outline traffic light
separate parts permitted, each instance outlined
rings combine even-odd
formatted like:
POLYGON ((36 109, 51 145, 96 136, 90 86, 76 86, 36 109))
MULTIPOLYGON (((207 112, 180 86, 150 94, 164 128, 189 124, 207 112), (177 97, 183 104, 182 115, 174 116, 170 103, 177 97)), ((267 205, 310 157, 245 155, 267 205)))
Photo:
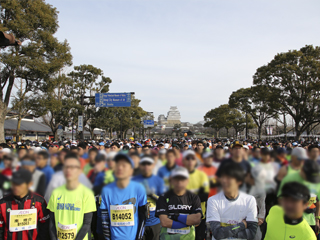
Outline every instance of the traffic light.
POLYGON ((21 42, 20 41, 15 39, 15 37, 11 34, 7 34, 1 31, 0 32, 0 47, 5 47, 10 46, 21 45, 21 42))

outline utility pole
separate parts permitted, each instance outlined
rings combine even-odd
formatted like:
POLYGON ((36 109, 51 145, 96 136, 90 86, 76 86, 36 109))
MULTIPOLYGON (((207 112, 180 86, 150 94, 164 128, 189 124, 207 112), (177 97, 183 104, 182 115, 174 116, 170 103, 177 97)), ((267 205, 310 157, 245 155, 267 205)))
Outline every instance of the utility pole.
POLYGON ((248 138, 248 121, 247 110, 245 114, 246 114, 246 136, 245 134, 247 140, 248 138))

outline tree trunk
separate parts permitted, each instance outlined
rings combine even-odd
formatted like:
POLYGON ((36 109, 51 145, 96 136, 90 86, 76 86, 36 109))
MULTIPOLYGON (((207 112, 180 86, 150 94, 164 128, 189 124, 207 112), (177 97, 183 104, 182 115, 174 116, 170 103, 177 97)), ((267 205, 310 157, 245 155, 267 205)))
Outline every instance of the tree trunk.
POLYGON ((20 133, 21 123, 22 119, 21 116, 18 116, 18 120, 17 118, 18 122, 17 121, 16 135, 16 142, 19 142, 20 140, 20 133))
POLYGON ((1 101, 0 102, 0 143, 5 143, 5 136, 4 125, 7 112, 7 108, 6 104, 1 101))
POLYGON ((295 140, 300 140, 300 137, 302 133, 299 128, 297 124, 296 123, 295 129, 296 133, 295 140))
POLYGON ((227 128, 226 127, 227 137, 228 139, 229 133, 229 129, 227 128))
POLYGON ((261 125, 259 126, 258 127, 258 137, 260 141, 261 137, 262 125, 261 125))
POLYGON ((284 113, 283 115, 284 127, 285 141, 287 141, 287 128, 286 117, 284 113))
POLYGON ((90 130, 90 135, 92 141, 94 138, 94 130, 90 130))

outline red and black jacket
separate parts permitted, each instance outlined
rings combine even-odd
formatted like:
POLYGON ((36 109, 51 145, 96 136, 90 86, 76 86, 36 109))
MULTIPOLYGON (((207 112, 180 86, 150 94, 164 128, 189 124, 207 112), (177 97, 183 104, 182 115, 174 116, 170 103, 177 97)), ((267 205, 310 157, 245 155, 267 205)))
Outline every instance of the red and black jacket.
POLYGON ((43 197, 33 192, 29 192, 24 198, 19 198, 15 197, 11 194, 4 197, 0 200, 0 239, 7 240, 49 240, 49 213, 47 209, 47 204, 43 197), (20 231, 21 232, 10 232, 9 229, 10 215, 10 211, 13 210, 34 209, 32 208, 37 208, 37 229, 20 231))

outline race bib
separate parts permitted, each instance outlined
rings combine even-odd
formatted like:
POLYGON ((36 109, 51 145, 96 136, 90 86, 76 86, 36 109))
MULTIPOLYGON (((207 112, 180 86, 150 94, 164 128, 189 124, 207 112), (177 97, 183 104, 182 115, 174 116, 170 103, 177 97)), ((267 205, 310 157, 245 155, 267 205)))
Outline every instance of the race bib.
POLYGON ((156 209, 156 201, 154 199, 150 198, 148 198, 147 201, 149 204, 149 210, 151 211, 155 211, 156 209))
POLYGON ((77 224, 65 225, 62 224, 58 222, 57 234, 58 240, 74 240, 76 238, 77 230, 77 224))
POLYGON ((37 229, 37 209, 26 209, 24 210, 11 210, 10 213, 9 232, 17 232, 27 230, 37 229))
POLYGON ((111 226, 117 227, 126 226, 134 226, 134 209, 132 204, 128 205, 112 205, 110 206, 110 210, 111 226))
POLYGON ((190 226, 187 227, 179 229, 175 229, 167 228, 167 233, 176 234, 184 234, 182 235, 190 233, 190 226))
MULTIPOLYGON (((175 229, 167 228, 167 233, 174 234, 184 234, 182 235, 190 233, 190 226, 187 227, 178 229, 175 229)), ((180 215, 184 215, 186 214, 182 214, 180 215)))

